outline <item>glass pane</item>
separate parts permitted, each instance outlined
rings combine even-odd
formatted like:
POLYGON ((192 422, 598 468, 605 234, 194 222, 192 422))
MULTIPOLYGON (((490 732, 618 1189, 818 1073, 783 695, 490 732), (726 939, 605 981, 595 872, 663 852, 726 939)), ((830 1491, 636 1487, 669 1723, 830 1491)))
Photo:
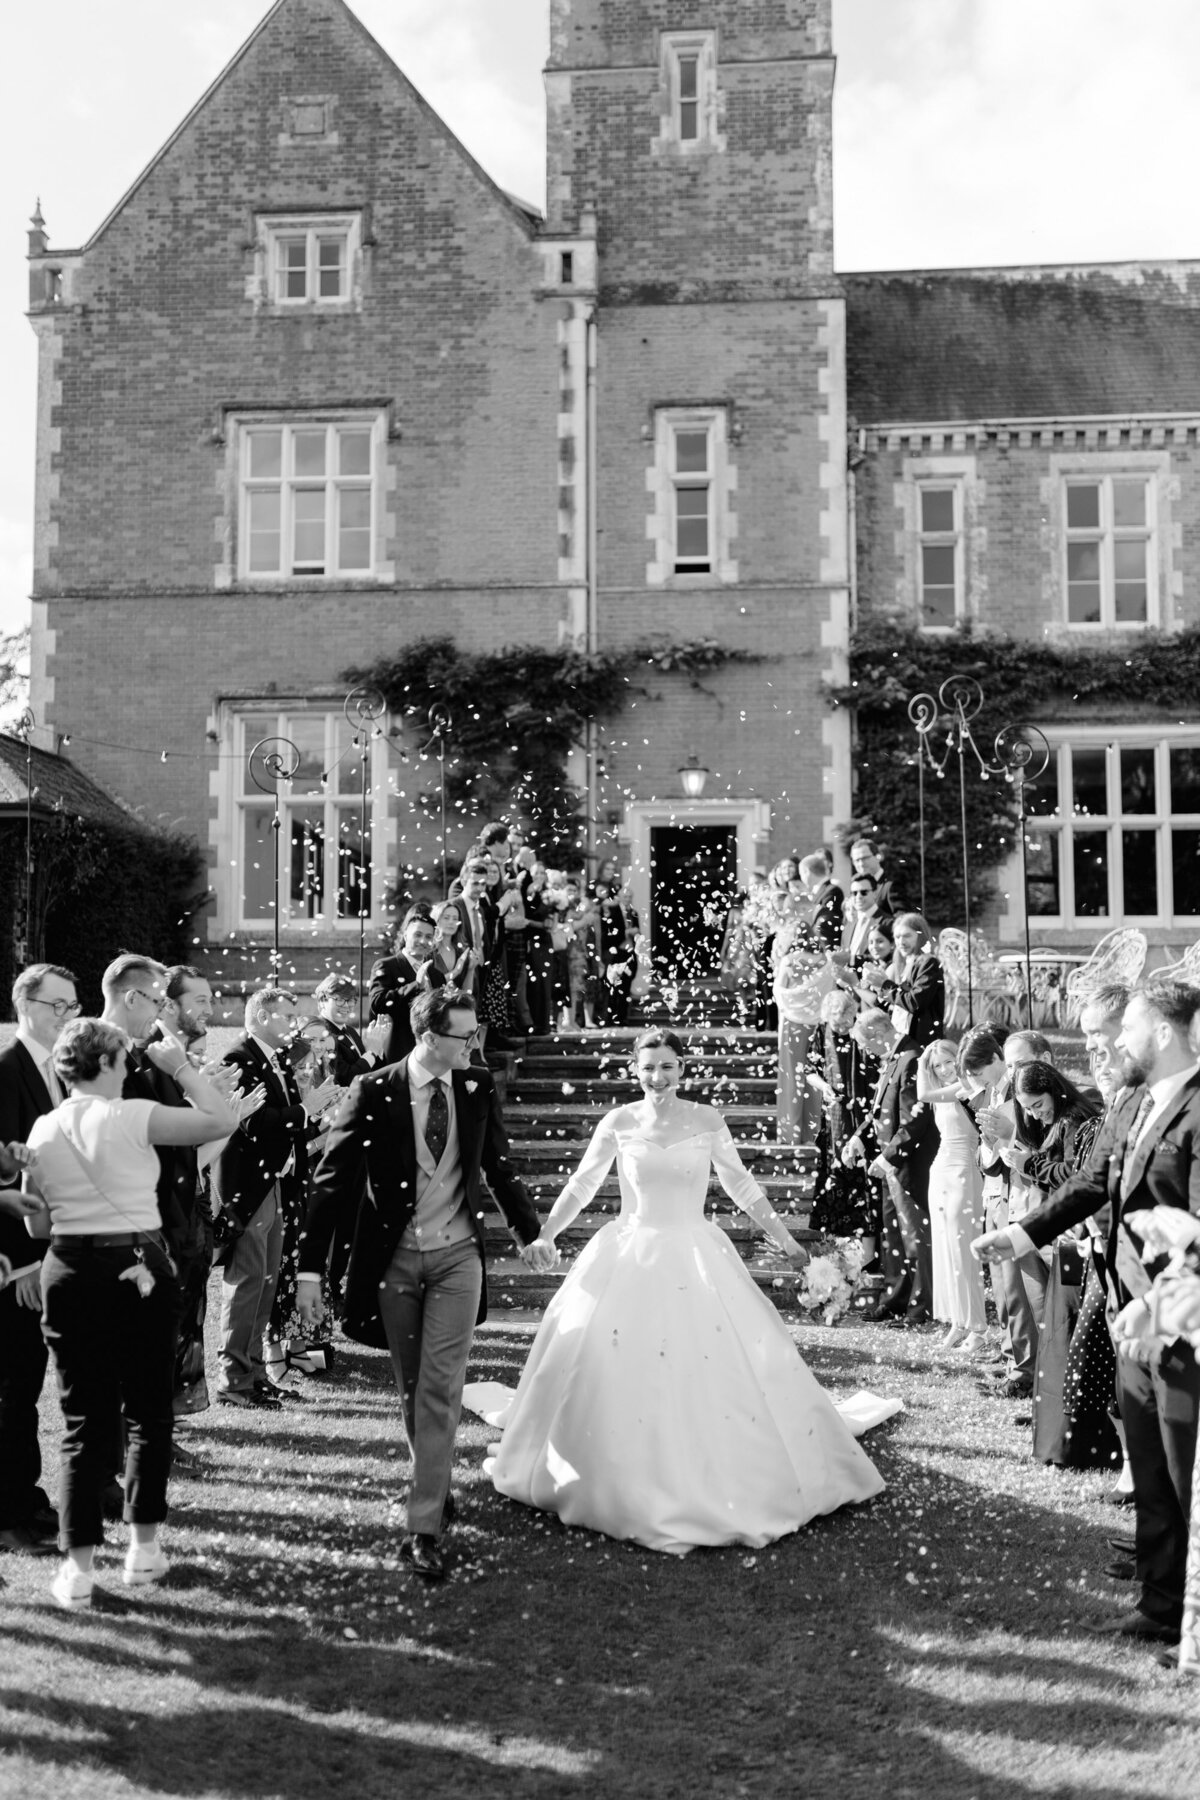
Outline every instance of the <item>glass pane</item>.
POLYGON ((1030 828, 1027 839, 1028 909, 1031 916, 1061 916, 1059 862, 1060 833, 1030 828))
POLYGON ((247 566, 251 572, 280 572, 280 493, 276 490, 251 490, 247 495, 247 529, 248 533, 247 566))
POLYGON ((1100 548, 1098 542, 1086 541, 1077 543, 1070 543, 1067 547, 1067 566, 1069 583, 1098 581, 1100 570, 1100 548))
POLYGON ((338 471, 341 476, 369 476, 371 471, 371 432, 364 430, 341 430, 337 432, 338 454, 338 471))
POLYGON ((1120 753, 1121 809, 1124 814, 1156 813, 1156 797, 1155 753, 1152 747, 1129 748, 1122 747, 1120 753))
POLYGON ((1107 917, 1109 913, 1108 882, 1108 835, 1106 831, 1078 832, 1074 833, 1073 854, 1075 898, 1074 910, 1077 917, 1107 917))
POLYGON ((242 915, 246 920, 263 920, 272 917, 274 899, 274 872, 272 864, 273 835, 272 831, 273 805, 250 805, 243 810, 240 852, 240 880, 242 915))
POLYGON ((1039 775, 1036 780, 1027 784, 1025 788, 1026 812, 1031 816, 1045 816, 1057 814, 1059 810, 1058 749, 1051 748, 1048 764, 1044 772, 1039 775))
POLYGON ((370 854, 370 818, 368 809, 365 837, 360 837, 358 813, 344 810, 339 814, 337 911, 339 917, 369 916, 371 867, 370 854))
POLYGON ((698 92, 698 57, 693 55, 679 57, 679 82, 681 99, 696 99, 698 92))
POLYGON ((693 141, 698 139, 699 108, 697 101, 682 101, 680 108, 680 141, 693 141))
POLYGON ((318 242, 318 292, 321 297, 340 297, 343 290, 342 276, 344 243, 343 238, 320 238, 318 242))
POLYGON ((293 474, 298 477, 324 476, 325 472, 326 432, 323 427, 318 429, 303 429, 293 431, 293 474))
POLYGON ((282 472, 281 449, 282 433, 278 430, 254 431, 249 432, 249 475, 255 479, 278 479, 282 472))
POLYGON ((302 237, 279 240, 279 260, 278 297, 290 299, 305 299, 307 292, 307 241, 302 237))
POLYGON ((920 489, 921 499, 921 530, 927 533, 940 533, 951 532, 955 529, 954 512, 954 489, 933 488, 924 486, 920 489))
POLYGON ((1159 909, 1157 863, 1157 833, 1152 830, 1126 830, 1121 833, 1122 843, 1124 897, 1124 916, 1157 917, 1159 909))
POLYGON ((676 431, 674 435, 675 445, 676 470, 681 473, 702 473, 708 470, 708 451, 709 435, 707 431, 676 431))
POLYGON ((286 808, 284 827, 288 845, 287 852, 289 872, 288 902, 292 916, 312 919, 322 915, 325 888, 323 807, 293 807, 286 808))
POLYGON ((369 489, 341 489, 338 496, 339 525, 338 536, 338 566, 343 571, 366 570, 370 568, 371 556, 370 525, 371 519, 371 505, 369 489))
POLYGON ((708 492, 706 488, 685 488, 677 491, 676 552, 677 559, 707 560, 709 555, 708 512, 708 492))
POLYGON ((292 561, 295 568, 313 572, 323 572, 325 557, 325 489, 296 489, 293 498, 294 522, 293 526, 294 544, 292 561))
POLYGON ((922 550, 922 588, 938 587, 954 589, 955 584, 955 573, 956 553, 953 545, 923 545, 922 550))
POLYGON ((1068 621, 1077 624, 1099 624, 1101 618, 1100 595, 1099 585, 1092 583, 1069 584, 1068 591, 1068 621))
POLYGON ((321 779, 326 767, 326 726, 324 713, 291 715, 287 721, 287 735, 300 753, 299 765, 292 781, 292 792, 297 793, 321 793, 321 779))
POLYGON ((1176 746, 1169 750, 1171 809, 1174 813, 1200 813, 1200 746, 1176 746))
POLYGON ((1144 539, 1133 539, 1114 541, 1114 573, 1118 581, 1140 580, 1144 582, 1146 573, 1146 543, 1144 539))
POLYGON ((361 788, 361 774, 366 757, 368 777, 368 793, 370 784, 369 763, 370 732, 374 728, 368 724, 362 732, 356 733, 344 718, 338 721, 338 738, 337 788, 339 793, 359 795, 361 788), (354 739, 357 734, 361 742, 355 746, 354 739))
POLYGON ((1076 816, 1105 816, 1108 810, 1106 781, 1107 749, 1103 746, 1094 748, 1077 748, 1071 752, 1073 793, 1072 810, 1076 816))
POLYGON ((1113 480, 1112 488, 1113 502, 1113 523, 1116 528, 1143 526, 1146 521, 1146 483, 1142 480, 1121 480, 1113 480))
POLYGON ((1192 829, 1172 831, 1172 862, 1173 908, 1175 916, 1200 917, 1200 831, 1192 829))
POLYGON ((248 715, 242 720, 241 754, 243 761, 242 791, 249 795, 261 795, 261 791, 252 778, 250 770, 250 757, 255 745, 264 739, 277 735, 277 716, 273 714, 264 716, 248 715))
POLYGON ((1147 587, 1144 580, 1128 582, 1116 582, 1114 597, 1114 617, 1116 623, 1144 623, 1147 618, 1147 587))
POLYGON ((926 587, 922 592, 922 625, 928 628, 945 628, 954 626, 956 618, 955 592, 953 588, 926 587))
POLYGON ((1067 490, 1067 524, 1069 529, 1098 529, 1100 521, 1100 488, 1098 484, 1069 484, 1067 490))

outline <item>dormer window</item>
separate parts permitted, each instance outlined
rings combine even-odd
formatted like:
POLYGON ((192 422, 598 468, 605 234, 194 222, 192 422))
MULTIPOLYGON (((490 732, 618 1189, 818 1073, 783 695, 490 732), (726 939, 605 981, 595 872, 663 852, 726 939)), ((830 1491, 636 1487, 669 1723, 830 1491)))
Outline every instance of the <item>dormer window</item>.
POLYGON ((346 306, 356 299, 360 284, 361 219, 358 213, 260 218, 257 294, 276 308, 346 306))

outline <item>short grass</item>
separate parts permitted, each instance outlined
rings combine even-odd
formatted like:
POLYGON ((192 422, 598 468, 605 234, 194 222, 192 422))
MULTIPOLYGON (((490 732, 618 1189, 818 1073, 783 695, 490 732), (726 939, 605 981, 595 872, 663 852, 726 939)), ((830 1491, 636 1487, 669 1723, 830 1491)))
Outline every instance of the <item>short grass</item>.
MULTIPOLYGON (((809 1800, 958 1800, 1087 1795, 1093 1800, 1192 1800, 1200 1790, 1200 1686, 1160 1668, 1146 1649, 1101 1644, 1083 1626, 1125 1598, 1101 1573, 1116 1512, 1100 1503, 1105 1479, 1033 1466, 1011 1405, 983 1395, 971 1373, 936 1358, 930 1337, 849 1324, 798 1328, 803 1351, 830 1390, 899 1393, 907 1411, 867 1440, 889 1486, 871 1505, 821 1522, 766 1551, 699 1551, 680 1561, 574 1531, 495 1496, 480 1468, 492 1431, 468 1419, 460 1436, 452 1578, 441 1589, 425 1589, 397 1556, 405 1468, 387 1359, 348 1346, 335 1381, 309 1384, 311 1404, 262 1419, 215 1408, 184 1427, 183 1441, 203 1457, 204 1474, 178 1478, 168 1539, 175 1565, 166 1586, 126 1595, 118 1581, 121 1527, 102 1557, 103 1598, 84 1616, 54 1611, 44 1593, 54 1565, 4 1557, 0 1644, 0 1794, 30 1800, 125 1800, 126 1796, 362 1797, 799 1796, 809 1800)), ((503 1317, 478 1335, 472 1375, 514 1381, 534 1326, 503 1317)), ((46 1403, 47 1449, 53 1448, 56 1407, 46 1403)))

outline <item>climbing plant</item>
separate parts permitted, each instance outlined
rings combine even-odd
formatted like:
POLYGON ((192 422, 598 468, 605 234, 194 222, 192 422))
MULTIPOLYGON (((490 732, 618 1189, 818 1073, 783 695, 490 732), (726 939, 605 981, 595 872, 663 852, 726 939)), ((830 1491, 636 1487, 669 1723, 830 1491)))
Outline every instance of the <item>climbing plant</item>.
MULTIPOLYGON (((887 868, 907 904, 919 904, 920 890, 916 733, 907 711, 909 699, 920 691, 936 696, 940 685, 952 675, 969 675, 979 682, 986 700, 971 729, 985 754, 991 754, 997 732, 1007 723, 1061 722, 1068 708, 1093 722, 1128 713, 1131 703, 1169 722, 1194 717, 1200 686, 1200 626, 1177 634, 1145 633, 1134 642, 1091 647, 1026 641, 968 629, 934 637, 895 621, 871 620, 861 625, 851 645, 848 682, 831 693, 832 704, 855 709, 855 820, 848 823, 848 835, 876 835, 887 845, 887 868)), ((935 927, 962 919, 962 852, 957 758, 951 757, 943 779, 925 772, 927 910, 935 927)), ((1017 843, 1017 814, 1012 788, 1002 779, 984 779, 967 755, 967 825, 972 876, 971 912, 977 916, 994 892, 996 871, 1017 843)), ((946 746, 944 732, 934 731, 930 744, 940 759, 946 746)))

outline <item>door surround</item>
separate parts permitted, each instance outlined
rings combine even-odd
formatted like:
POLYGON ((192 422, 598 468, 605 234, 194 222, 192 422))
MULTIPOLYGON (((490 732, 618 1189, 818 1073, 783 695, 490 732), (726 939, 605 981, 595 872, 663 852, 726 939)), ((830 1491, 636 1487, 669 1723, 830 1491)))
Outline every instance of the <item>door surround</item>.
POLYGON ((688 799, 675 801, 633 802, 625 807, 618 839, 628 850, 627 886, 644 934, 649 937, 651 831, 655 827, 734 826, 736 831, 737 881, 740 888, 748 887, 752 873, 760 867, 760 857, 768 854, 771 823, 770 803, 756 799, 688 799))

